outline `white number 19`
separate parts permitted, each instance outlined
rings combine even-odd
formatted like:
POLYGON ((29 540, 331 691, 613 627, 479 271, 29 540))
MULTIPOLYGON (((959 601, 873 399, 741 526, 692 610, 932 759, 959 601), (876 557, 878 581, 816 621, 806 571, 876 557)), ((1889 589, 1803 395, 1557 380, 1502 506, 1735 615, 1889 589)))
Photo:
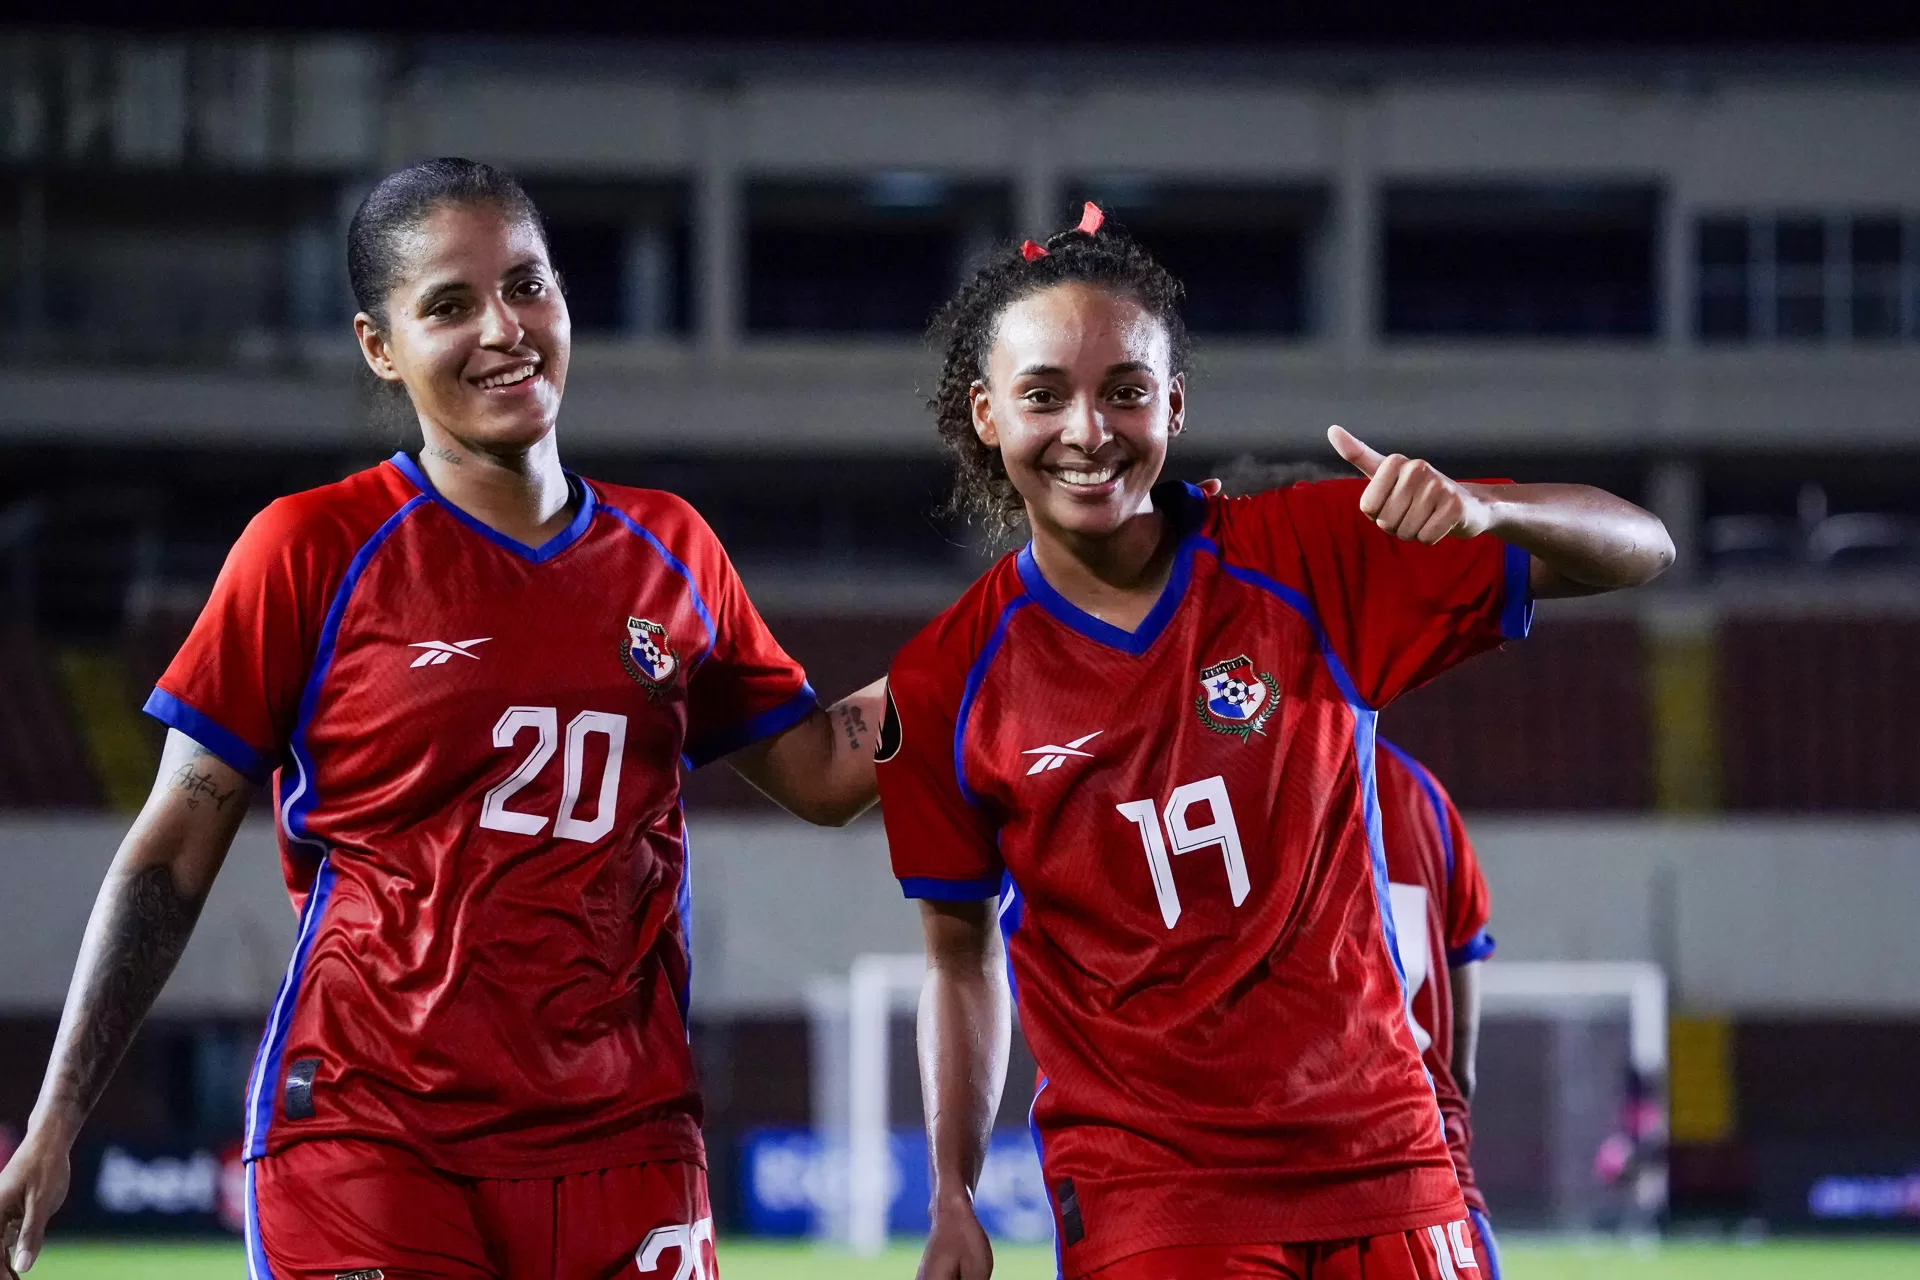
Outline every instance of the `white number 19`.
POLYGON ((1177 924, 1182 908, 1172 873, 1169 845, 1174 856, 1218 845, 1224 857, 1232 903, 1236 907, 1245 902, 1251 888, 1245 859, 1223 777, 1216 776, 1176 787, 1162 812, 1150 798, 1117 804, 1118 811, 1137 826, 1146 854, 1163 920, 1169 930, 1177 924), (1187 817, 1194 804, 1208 802, 1212 818, 1198 828, 1191 826, 1187 817), (1162 838, 1162 822, 1168 839, 1162 838))

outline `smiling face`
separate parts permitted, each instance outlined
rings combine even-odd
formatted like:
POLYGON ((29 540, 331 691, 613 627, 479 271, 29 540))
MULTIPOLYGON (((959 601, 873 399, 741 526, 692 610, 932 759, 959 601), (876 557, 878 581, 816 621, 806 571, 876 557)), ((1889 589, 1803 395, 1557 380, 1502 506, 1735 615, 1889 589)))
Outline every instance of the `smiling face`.
POLYGON ((1151 510, 1150 490, 1161 474, 1170 437, 1183 427, 1185 378, 1171 369, 1171 341, 1166 326, 1134 298, 1094 285, 1069 281, 1014 302, 1001 313, 987 360, 986 378, 974 386, 971 399, 974 427, 982 442, 998 451, 1036 534, 1100 539, 1118 532, 1131 517, 1151 510))
POLYGON ((490 206, 443 205, 401 236, 397 251, 405 265, 387 299, 384 327, 363 311, 354 321, 364 356, 376 375, 387 381, 403 383, 429 438, 438 430, 469 449, 498 453, 526 451, 552 433, 563 393, 570 352, 570 321, 539 227, 490 206))

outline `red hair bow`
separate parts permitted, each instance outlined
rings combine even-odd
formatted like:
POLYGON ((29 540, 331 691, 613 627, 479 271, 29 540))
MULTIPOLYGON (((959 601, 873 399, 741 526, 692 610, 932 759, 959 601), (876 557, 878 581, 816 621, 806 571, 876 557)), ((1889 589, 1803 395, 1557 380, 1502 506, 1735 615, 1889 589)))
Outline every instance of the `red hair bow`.
MULTIPOLYGON (((1089 201, 1084 204, 1082 217, 1075 230, 1090 236, 1096 233, 1104 222, 1104 212, 1093 202, 1089 201)), ((1048 255, 1048 250, 1042 245, 1029 239, 1023 242, 1020 252, 1025 261, 1031 262, 1048 255)))

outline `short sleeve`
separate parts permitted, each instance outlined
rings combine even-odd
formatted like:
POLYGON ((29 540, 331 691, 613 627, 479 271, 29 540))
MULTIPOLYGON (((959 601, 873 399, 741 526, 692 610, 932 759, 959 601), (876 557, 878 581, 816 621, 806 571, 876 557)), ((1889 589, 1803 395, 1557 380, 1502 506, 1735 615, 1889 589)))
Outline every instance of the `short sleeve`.
POLYGON ((693 549, 690 576, 707 609, 713 630, 713 645, 689 676, 686 757, 696 768, 753 743, 783 733, 813 713, 819 702, 800 665, 780 646, 753 605, 734 568, 713 533, 696 516, 694 536, 700 544, 693 549))
POLYGON ((189 736, 253 782, 263 783, 277 766, 292 735, 323 612, 307 559, 311 549, 286 508, 277 504, 254 518, 233 547, 191 632, 148 698, 144 710, 162 723, 189 736))
POLYGON ((1532 620, 1528 554, 1487 535, 1428 546, 1388 535, 1358 510, 1365 482, 1339 480, 1297 485, 1268 499, 1271 519, 1289 521, 1310 599, 1333 651, 1345 668, 1361 701, 1376 709, 1466 659, 1527 633, 1532 620))
POLYGON ((959 901, 990 897, 999 892, 1003 869, 990 822, 963 794, 955 763, 955 722, 958 709, 958 687, 947 697, 903 654, 889 674, 887 707, 877 757, 876 774, 893 869, 907 897, 959 901))
POLYGON ((1466 827, 1450 797, 1429 774, 1429 781, 1443 811, 1450 861, 1444 916, 1447 958, 1450 966, 1455 967, 1485 959, 1495 951, 1495 942, 1487 931, 1490 918, 1490 891, 1466 827))

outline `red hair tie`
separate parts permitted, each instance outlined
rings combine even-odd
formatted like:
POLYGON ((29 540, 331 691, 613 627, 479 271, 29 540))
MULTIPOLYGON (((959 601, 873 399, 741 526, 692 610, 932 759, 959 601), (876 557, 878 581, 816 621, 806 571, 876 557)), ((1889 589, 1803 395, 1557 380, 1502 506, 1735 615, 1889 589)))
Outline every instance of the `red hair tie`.
MULTIPOLYGON (((1074 229, 1089 236, 1094 235, 1104 223, 1104 212, 1093 202, 1089 201, 1084 204, 1082 219, 1074 229)), ((1049 255, 1049 251, 1042 245, 1028 238, 1023 243, 1020 250, 1022 258, 1029 263, 1049 255)))

